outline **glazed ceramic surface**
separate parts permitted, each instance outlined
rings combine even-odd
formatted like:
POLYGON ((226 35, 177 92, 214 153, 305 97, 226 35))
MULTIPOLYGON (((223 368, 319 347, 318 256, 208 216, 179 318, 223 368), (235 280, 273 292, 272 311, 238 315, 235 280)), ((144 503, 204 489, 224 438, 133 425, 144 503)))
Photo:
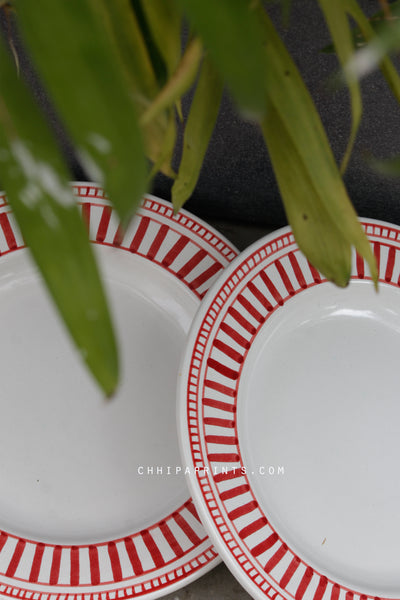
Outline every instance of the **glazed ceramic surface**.
POLYGON ((183 364, 179 406, 182 451, 190 476, 189 481, 201 518, 227 565, 253 597, 292 598, 299 600, 345 600, 400 597, 400 513, 399 509, 400 399, 400 228, 388 224, 366 220, 362 222, 371 242, 379 265, 379 293, 375 289, 363 260, 354 254, 351 284, 342 290, 327 282, 303 257, 287 227, 257 242, 231 264, 210 291, 193 324, 183 364))
POLYGON ((2 492, 0 499, 0 595, 41 600, 55 597, 106 599, 161 596, 201 575, 220 561, 195 511, 182 470, 177 438, 175 405, 177 373, 189 326, 205 292, 237 251, 215 231, 183 210, 176 218, 169 203, 147 196, 139 212, 123 236, 111 206, 98 186, 78 183, 74 187, 104 277, 118 336, 122 361, 122 381, 115 398, 106 402, 81 364, 59 320, 21 238, 4 196, 0 208, 0 280, 1 338, 0 348, 2 432, 0 439, 0 477, 2 492))

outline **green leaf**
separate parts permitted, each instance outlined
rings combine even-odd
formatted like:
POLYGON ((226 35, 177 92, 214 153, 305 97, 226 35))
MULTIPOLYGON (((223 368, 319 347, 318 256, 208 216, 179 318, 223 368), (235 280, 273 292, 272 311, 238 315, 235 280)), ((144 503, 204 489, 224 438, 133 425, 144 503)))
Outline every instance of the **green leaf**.
POLYGON ((167 68, 168 76, 171 77, 176 70, 181 56, 181 42, 182 14, 176 3, 168 0, 145 0, 142 4, 148 23, 153 35, 154 42, 163 58, 167 68))
POLYGON ((190 196, 195 188, 212 132, 217 118, 223 91, 223 82, 208 55, 203 62, 184 132, 182 157, 177 177, 172 188, 172 200, 175 212, 179 210, 190 196))
POLYGON ((367 157, 367 161, 370 166, 376 171, 382 175, 390 177, 400 177, 400 156, 395 156, 390 158, 384 159, 378 159, 370 157, 367 157))
POLYGON ((150 59, 154 69, 159 87, 161 87, 165 85, 167 78, 167 69, 162 55, 159 50, 158 46, 153 38, 153 33, 149 26, 145 12, 142 0, 130 0, 130 3, 134 11, 141 31, 149 54, 150 59))
POLYGON ((153 178, 159 171, 171 178, 175 178, 176 174, 173 169, 171 164, 173 158, 177 134, 175 113, 172 108, 169 112, 168 123, 166 129, 160 129, 158 120, 152 121, 145 129, 149 141, 149 145, 154 141, 154 145, 149 153, 150 158, 153 162, 153 166, 149 175, 149 179, 153 178))
MULTIPOLYGON (((367 18, 370 25, 372 29, 375 33, 378 33, 381 26, 385 24, 386 19, 384 10, 380 10, 370 17, 367 18)), ((351 29, 351 34, 353 42, 353 46, 354 50, 365 45, 366 41, 360 29, 360 27, 356 26, 351 29)), ((400 0, 396 0, 390 3, 390 10, 392 14, 398 14, 400 6, 400 0)), ((329 44, 323 48, 321 52, 328 53, 335 53, 336 49, 334 44, 329 44)))
POLYGON ((315 267, 321 271, 328 279, 341 286, 347 285, 351 269, 351 245, 355 246, 358 251, 368 262, 373 279, 377 281, 376 263, 369 243, 358 221, 335 162, 326 134, 312 100, 294 63, 276 32, 267 14, 260 8, 258 13, 265 29, 265 49, 268 61, 268 69, 266 75, 268 82, 268 99, 267 114, 262 124, 263 132, 280 189, 288 218, 299 246, 315 267))
POLYGON ((283 28, 288 28, 289 26, 291 12, 292 6, 292 0, 266 0, 266 4, 275 4, 280 6, 281 12, 281 20, 283 28))
MULTIPOLYGON (((346 10, 346 0, 318 0, 330 31, 339 60, 343 69, 348 63, 354 52, 354 45, 353 38, 346 10)), ((351 103, 352 123, 349 141, 342 162, 341 167, 342 173, 346 170, 354 144, 361 119, 362 113, 362 104, 360 88, 358 82, 353 78, 347 76, 347 83, 350 93, 351 103)), ((344 70, 345 77, 347 72, 344 70)))
POLYGON ((14 66, 4 46, 0 42, 0 177, 24 238, 31 251, 52 296, 82 356, 99 384, 108 397, 114 392, 118 381, 118 360, 116 344, 104 294, 87 234, 69 184, 69 176, 52 135, 30 94, 16 75, 14 66))
POLYGON ((368 43, 355 54, 346 67, 346 74, 347 80, 355 79, 359 79, 375 68, 379 66, 391 90, 398 102, 400 102, 400 77, 388 55, 389 51, 394 48, 392 44, 400 34, 400 26, 398 21, 389 21, 385 27, 381 29, 379 35, 375 31, 359 6, 356 0, 346 0, 346 7, 349 14, 357 23, 363 36, 368 43))
MULTIPOLYGON (((106 19, 111 4, 114 13, 116 6, 103 0, 43 0, 39 10, 37 4, 28 0, 18 0, 18 17, 23 27, 23 32, 39 71, 79 151, 83 163, 91 178, 104 186, 117 210, 124 226, 133 214, 140 201, 145 188, 146 166, 142 141, 136 117, 135 104, 126 81, 125 68, 109 31, 106 19)), ((123 31, 125 12, 120 10, 118 23, 123 31)))
POLYGON ((296 145, 278 110, 271 104, 268 115, 263 124, 263 130, 283 200, 288 220, 293 230, 298 245, 313 265, 325 275, 327 279, 342 287, 347 285, 351 270, 351 258, 350 245, 324 206, 318 192, 315 188, 313 179, 314 175, 304 164, 302 154, 296 145))
MULTIPOLYGON (((155 67, 152 62, 146 39, 130 0, 116 0, 107 5, 107 10, 104 14, 104 22, 107 27, 111 41, 120 57, 127 79, 130 91, 136 102, 139 115, 143 114, 149 107, 160 92, 158 80, 155 67)), ((163 173, 170 177, 175 176, 170 164, 170 162, 176 137, 176 128, 168 111, 161 110, 155 119, 142 127, 146 155, 152 163, 161 169, 163 173)), ((141 4, 136 1, 135 5, 143 21, 144 15, 141 4)), ((176 42, 179 46, 180 52, 180 38, 178 32, 174 32, 177 36, 176 42)), ((145 4, 143 8, 153 6, 153 2, 145 4)), ((153 176, 155 167, 154 165, 148 180, 153 176)), ((173 33, 169 32, 164 34, 169 37, 173 33)))
POLYGON ((183 94, 190 89, 196 77, 203 52, 203 47, 199 38, 194 38, 188 45, 176 70, 150 106, 141 116, 140 122, 143 127, 150 123, 153 119, 157 118, 161 112, 173 106, 178 99, 180 99, 183 94))
POLYGON ((250 0, 220 0, 213 2, 209 2, 202 0, 179 0, 194 30, 200 35, 216 66, 228 85, 239 106, 248 117, 262 118, 265 110, 265 55, 263 51, 262 32, 255 8, 256 3, 250 0))
POLYGON ((128 82, 130 90, 136 100, 139 112, 147 108, 153 99, 158 94, 159 88, 156 74, 140 24, 132 7, 131 0, 115 0, 110 4, 99 3, 98 7, 102 9, 103 13, 102 17, 104 25, 107 29, 109 43, 113 45, 115 51, 118 55, 128 82))
POLYGON ((292 5, 292 0, 282 0, 282 18, 284 26, 287 27, 289 26, 290 17, 292 5))

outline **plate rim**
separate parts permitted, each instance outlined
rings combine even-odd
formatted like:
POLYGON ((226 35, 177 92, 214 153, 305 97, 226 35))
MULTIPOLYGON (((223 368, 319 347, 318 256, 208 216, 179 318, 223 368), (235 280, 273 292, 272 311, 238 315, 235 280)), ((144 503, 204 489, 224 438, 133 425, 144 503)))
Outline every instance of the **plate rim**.
MULTIPOLYGON (((211 288, 197 313, 191 328, 181 366, 182 378, 178 391, 179 436, 181 453, 184 464, 191 472, 188 482, 195 504, 205 528, 226 565, 248 593, 261 600, 269 594, 292 598, 296 596, 266 578, 269 582, 264 581, 264 590, 255 580, 257 576, 255 568, 252 576, 248 576, 254 566, 249 552, 242 555, 242 566, 247 557, 250 566, 246 572, 230 549, 235 547, 235 539, 227 522, 220 496, 216 502, 206 500, 206 490, 210 490, 210 499, 215 489, 218 496, 217 484, 207 485, 213 476, 203 477, 204 483, 200 483, 200 476, 195 467, 201 465, 211 468, 213 460, 207 461, 205 434, 194 427, 195 417, 191 420, 190 427, 194 438, 198 433, 198 443, 193 443, 189 430, 189 410, 193 416, 197 410, 193 393, 193 404, 189 406, 188 378, 192 372, 189 364, 197 348, 196 341, 203 334, 202 344, 205 348, 216 337, 219 325, 213 325, 219 320, 214 314, 214 324, 208 319, 214 307, 216 313, 223 302, 227 303, 223 293, 224 288, 229 298, 236 298, 240 293, 235 289, 228 290, 227 282, 232 283, 234 275, 245 264, 247 268, 237 286, 250 277, 248 262, 253 262, 254 272, 261 261, 259 256, 260 250, 275 242, 276 249, 271 253, 271 261, 268 265, 278 262, 285 250, 296 248, 307 264, 314 282, 303 287, 300 281, 296 282, 300 291, 328 281, 303 257, 296 243, 290 226, 285 226, 270 233, 253 243, 232 262, 211 288), (210 339, 201 326, 206 321, 210 339), (194 452, 199 458, 197 463, 193 458, 194 452), (226 539, 220 531, 226 532, 226 539), (279 243, 286 238, 282 246, 279 243), (216 508, 211 510, 210 505, 216 508)), ((380 271, 379 278, 380 283, 392 284, 399 288, 400 280, 392 282, 394 256, 389 257, 386 264, 380 261, 380 245, 394 245, 400 253, 400 226, 376 219, 359 217, 359 219, 373 246, 380 271)), ((329 580, 333 585, 363 599, 374 599, 376 595, 354 590, 336 582, 321 574, 322 583, 310 598, 322 598, 329 580)), ((372 280, 365 261, 353 251, 352 279, 372 280)), ((307 572, 306 560, 300 559, 306 566, 302 579, 303 589, 297 591, 301 598, 306 599, 308 583, 311 573, 307 572)), ((202 368, 206 369, 198 352, 196 370, 200 373, 202 368)), ((297 292, 290 293, 287 288, 288 297, 276 299, 277 305, 284 302, 297 292)), ((197 385, 194 377, 190 381, 192 389, 197 385)), ((204 389, 203 375, 198 375, 199 380, 204 389)), ((211 355, 205 350, 204 361, 211 355)), ((239 439, 235 448, 240 448, 239 439)))
MULTIPOLYGON (((35 593, 35 599, 48 598, 49 594, 67 594, 69 599, 85 597, 95 599, 104 593, 106 598, 126 598, 139 597, 149 599, 159 597, 176 590, 201 576, 218 564, 220 559, 199 520, 188 489, 187 499, 169 515, 141 531, 126 534, 124 538, 87 544, 60 544, 37 541, 0 531, 0 595, 23 598, 35 593), (122 577, 121 562, 118 546, 121 542, 139 536, 163 526, 168 532, 168 520, 180 516, 185 527, 184 511, 188 511, 198 523, 195 527, 187 522, 187 533, 193 537, 193 545, 171 559, 137 573, 132 568, 133 576, 122 577), (46 580, 39 574, 45 563, 50 565, 49 570, 55 572, 59 569, 63 550, 70 555, 63 560, 70 560, 70 582, 60 582, 49 573, 46 580), (113 580, 101 580, 102 563, 105 559, 110 562, 113 580), (74 559, 78 566, 72 582, 72 566, 74 559), (100 547, 107 547, 108 559, 101 555, 100 547), (84 567, 90 580, 82 583, 84 567), (30 574, 25 578, 18 574, 22 571, 30 574), (204 537, 195 533, 200 528, 204 533, 204 537), (84 550, 86 564, 82 559, 84 550)), ((90 182, 71 182, 73 192, 89 230, 92 223, 91 212, 94 206, 103 212, 90 238, 93 244, 121 248, 140 255, 140 245, 146 237, 147 228, 151 220, 159 226, 159 235, 151 238, 150 247, 141 255, 157 264, 155 259, 169 231, 187 232, 187 243, 191 243, 204 253, 213 257, 214 261, 209 269, 205 268, 195 280, 189 278, 191 271, 173 274, 191 290, 199 304, 210 283, 238 252, 234 245, 213 227, 184 209, 174 216, 171 203, 151 194, 146 194, 133 220, 132 230, 128 237, 129 226, 122 236, 115 213, 101 186, 90 182), (123 246, 126 239, 132 243, 130 247, 123 246), (221 263, 217 269, 217 257, 221 263)), ((4 192, 0 192, 0 246, 2 257, 26 247, 4 192)), ((169 270, 178 253, 172 254, 163 267, 169 270)), ((149 547, 156 542, 150 535, 149 547)), ((202 261, 194 260, 194 268, 202 261)))

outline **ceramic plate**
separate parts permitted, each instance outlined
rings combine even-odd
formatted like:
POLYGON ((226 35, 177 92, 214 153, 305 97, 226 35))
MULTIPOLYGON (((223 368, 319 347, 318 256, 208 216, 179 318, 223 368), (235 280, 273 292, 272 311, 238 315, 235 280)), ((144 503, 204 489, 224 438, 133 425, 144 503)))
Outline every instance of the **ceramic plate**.
POLYGON ((219 560, 196 514, 181 467, 176 429, 175 404, 178 368, 189 326, 206 290, 237 252, 220 234, 185 211, 175 217, 170 204, 150 196, 145 198, 143 205, 123 237, 112 209, 99 186, 78 183, 74 187, 104 275, 121 348, 122 362, 122 384, 114 400, 106 402, 80 363, 46 295, 3 196, 0 208, 0 281, 1 338, 0 351, 1 389, 0 482, 0 596, 16 598, 108 600, 137 597, 151 598, 171 592, 213 567, 219 560))
POLYGON ((365 220, 363 224, 372 244, 379 266, 379 293, 375 291, 363 259, 354 255, 351 283, 345 290, 328 283, 306 260, 300 252, 289 229, 283 229, 259 241, 236 259, 212 288, 194 321, 185 355, 180 391, 181 443, 193 496, 204 524, 226 564, 254 598, 292 598, 296 600, 346 600, 400 597, 400 471, 400 228, 385 223, 365 220))

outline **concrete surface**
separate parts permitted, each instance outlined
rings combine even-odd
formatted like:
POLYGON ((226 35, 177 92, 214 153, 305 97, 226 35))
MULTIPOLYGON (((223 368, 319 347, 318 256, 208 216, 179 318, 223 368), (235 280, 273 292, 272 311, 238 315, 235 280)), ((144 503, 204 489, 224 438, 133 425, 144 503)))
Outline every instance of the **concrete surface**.
POLYGON ((207 574, 185 587, 164 597, 167 600, 251 600, 251 596, 245 591, 232 575, 224 564, 220 564, 207 574))

